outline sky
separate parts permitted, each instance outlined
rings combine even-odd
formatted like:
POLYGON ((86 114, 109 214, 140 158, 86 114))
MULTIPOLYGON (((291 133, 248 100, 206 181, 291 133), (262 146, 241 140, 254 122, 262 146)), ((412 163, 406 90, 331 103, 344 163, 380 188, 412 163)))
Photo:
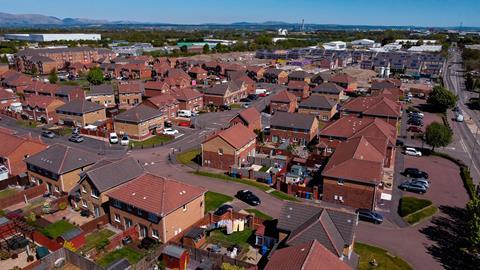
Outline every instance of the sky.
POLYGON ((146 22, 189 24, 279 21, 294 23, 304 19, 305 23, 326 24, 387 25, 442 26, 470 26, 480 27, 480 0, 329 0, 223 0, 114 0, 84 0, 72 1, 46 0, 42 1, 36 0, 0 0, 0 12, 19 14, 40 14, 64 18, 81 18, 146 22))

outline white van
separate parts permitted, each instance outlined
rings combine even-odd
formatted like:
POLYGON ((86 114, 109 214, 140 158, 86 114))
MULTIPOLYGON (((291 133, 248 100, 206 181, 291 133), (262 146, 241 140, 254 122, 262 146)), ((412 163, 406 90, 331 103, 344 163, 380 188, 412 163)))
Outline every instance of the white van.
POLYGON ((458 122, 463 122, 464 121, 464 117, 463 114, 458 113, 456 116, 455 120, 458 122))
POLYGON ((180 110, 178 111, 178 115, 179 117, 183 117, 190 118, 192 116, 192 112, 189 110, 180 110))

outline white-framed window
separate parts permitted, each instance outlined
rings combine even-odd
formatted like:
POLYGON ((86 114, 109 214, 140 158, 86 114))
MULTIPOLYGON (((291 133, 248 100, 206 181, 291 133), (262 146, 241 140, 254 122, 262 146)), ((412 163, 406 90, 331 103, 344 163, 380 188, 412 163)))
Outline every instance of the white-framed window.
POLYGON ((338 179, 337 182, 338 185, 344 185, 344 179, 338 179))
POLYGON ((322 120, 327 121, 328 120, 328 116, 327 115, 323 115, 322 118, 322 120))
POLYGON ((60 192, 60 188, 57 186, 55 186, 55 190, 58 194, 60 192))
POLYGON ((223 148, 219 148, 218 150, 218 154, 221 155, 225 154, 224 153, 223 148))
POLYGON ((36 180, 34 176, 31 176, 31 181, 32 183, 36 183, 36 180))
POLYGON ((182 210, 185 211, 187 210, 187 206, 185 205, 183 205, 182 210))
POLYGON ((91 192, 91 196, 95 198, 98 198, 100 194, 99 195, 99 191, 94 188, 92 188, 91 192))
POLYGON ((158 239, 159 239, 159 235, 158 230, 154 229, 152 229, 152 237, 158 239))
POLYGON ((87 193, 85 186, 82 185, 81 188, 82 193, 87 193))
POLYGON ((82 206, 84 207, 88 207, 88 205, 86 201, 87 200, 82 200, 82 206))
POLYGON ((120 215, 116 214, 114 216, 114 220, 119 223, 120 223, 120 215))
POLYGON ((326 149, 327 154, 328 153, 332 153, 332 148, 328 147, 326 149))

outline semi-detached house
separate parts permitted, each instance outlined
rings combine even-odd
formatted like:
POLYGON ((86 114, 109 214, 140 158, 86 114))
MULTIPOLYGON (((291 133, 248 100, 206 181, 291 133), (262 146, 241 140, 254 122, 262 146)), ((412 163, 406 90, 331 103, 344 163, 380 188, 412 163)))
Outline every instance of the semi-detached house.
POLYGON ((120 134, 128 134, 132 139, 137 140, 144 140, 156 134, 157 130, 162 129, 164 124, 164 115, 162 111, 153 108, 142 104, 121 113, 114 117, 114 121, 115 131, 120 134))
POLYGON ((270 133, 268 137, 271 142, 276 143, 280 143, 286 140, 290 140, 292 144, 306 145, 312 141, 317 135, 318 129, 318 120, 314 115, 297 113, 288 113, 286 112, 278 111, 271 117, 270 128, 270 133))

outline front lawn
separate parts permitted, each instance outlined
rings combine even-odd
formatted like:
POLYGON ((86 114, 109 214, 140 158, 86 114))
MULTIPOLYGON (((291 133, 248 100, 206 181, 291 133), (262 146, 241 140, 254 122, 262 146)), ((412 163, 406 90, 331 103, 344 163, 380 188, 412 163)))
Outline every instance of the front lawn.
POLYGON ((210 243, 214 244, 219 243, 224 246, 228 246, 237 245, 243 248, 247 247, 248 245, 247 241, 251 236, 253 234, 253 230, 249 228, 244 228, 244 231, 240 232, 233 232, 232 234, 228 235, 223 231, 225 230, 220 230, 212 231, 207 241, 210 243))
POLYGON ((22 127, 29 128, 35 128, 37 127, 37 123, 35 121, 31 120, 30 121, 28 120, 18 120, 17 119, 16 124, 22 127))
POLYGON ((116 250, 115 250, 104 255, 104 256, 97 260, 97 262, 100 266, 105 267, 107 266, 117 259, 126 258, 129 262, 132 265, 138 262, 143 256, 142 254, 127 246, 124 247, 116 250))
POLYGON ((246 212, 253 214, 257 217, 265 220, 270 220, 274 219, 270 216, 264 213, 259 210, 251 208, 252 209, 245 209, 246 212))
POLYGON ((355 252, 359 254, 360 260, 357 270, 368 270, 372 269, 379 270, 408 270, 413 269, 401 258, 393 255, 389 253, 385 250, 377 247, 364 244, 356 242, 354 248, 355 252), (371 259, 375 259, 379 266, 374 266, 370 264, 371 259))
POLYGON ((180 153, 176 156, 177 161, 181 163, 181 164, 188 165, 194 163, 198 163, 198 160, 196 160, 199 155, 201 155, 201 150, 199 149, 192 149, 194 150, 187 151, 180 153))
POLYGON ((143 141, 134 141, 130 140, 129 145, 129 147, 134 148, 149 148, 160 145, 169 141, 174 140, 170 137, 156 135, 152 137, 143 141))
POLYGON ((6 198, 11 196, 17 193, 18 191, 16 189, 12 189, 8 188, 6 189, 5 189, 1 191, 0 192, 0 199, 6 198))
POLYGON ((433 215, 437 212, 438 208, 432 205, 431 205, 419 211, 404 217, 404 220, 408 222, 410 225, 415 224, 426 218, 427 218, 433 215))
POLYGON ((205 210, 206 214, 208 212, 216 209, 227 202, 232 201, 233 197, 224 194, 208 191, 205 195, 205 210))
POLYGON ((401 217, 404 217, 419 210, 429 206, 433 203, 429 200, 424 199, 420 199, 413 197, 404 197, 400 199, 399 203, 398 212, 401 217))
POLYGON ((74 225, 64 220, 60 220, 56 222, 48 225, 44 228, 42 229, 42 233, 47 236, 53 239, 55 239, 60 236, 64 233, 76 228, 74 225))
POLYGON ((242 108, 242 104, 238 103, 235 103, 230 105, 231 109, 241 109, 242 108))
POLYGON ((91 233, 86 236, 86 244, 81 248, 83 249, 81 250, 88 251, 96 247, 97 244, 102 241, 109 240, 107 239, 115 234, 113 231, 106 229, 102 229, 102 230, 91 233))

